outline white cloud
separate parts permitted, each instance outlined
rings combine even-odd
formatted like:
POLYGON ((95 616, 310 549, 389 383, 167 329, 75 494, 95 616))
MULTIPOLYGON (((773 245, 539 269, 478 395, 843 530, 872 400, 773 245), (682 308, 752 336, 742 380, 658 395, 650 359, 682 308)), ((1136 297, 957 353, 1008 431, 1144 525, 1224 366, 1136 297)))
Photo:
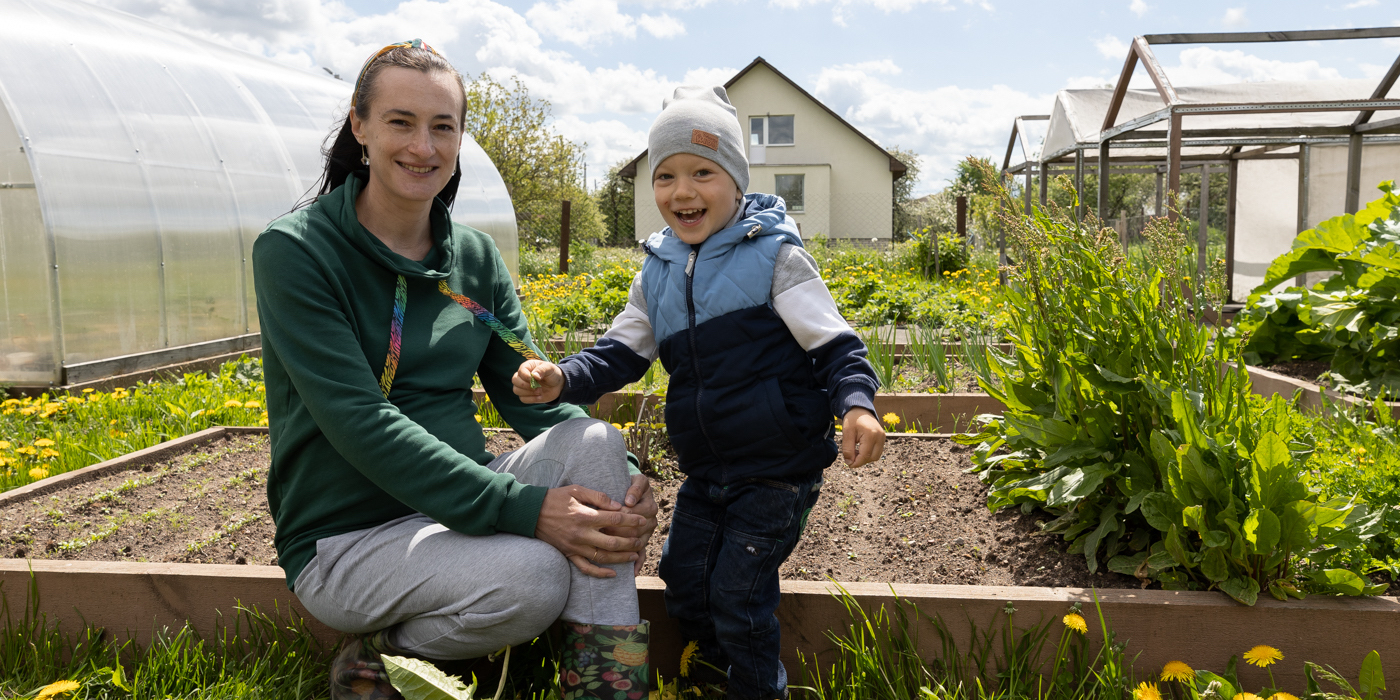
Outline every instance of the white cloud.
POLYGON ((1123 60, 1127 55, 1129 45, 1115 36, 1110 34, 1095 42, 1095 46, 1101 55, 1108 59, 1119 60, 1123 60))
POLYGON ((1236 8, 1227 8, 1221 21, 1224 26, 1230 28, 1242 28, 1248 25, 1249 22, 1246 16, 1246 8, 1242 7, 1236 8))
POLYGON ((611 41, 615 35, 630 39, 635 37, 637 21, 632 17, 620 12, 615 0, 564 0, 553 4, 541 2, 532 6, 525 15, 533 28, 545 35, 586 48, 596 43, 611 41))
POLYGON ((554 127, 565 138, 575 142, 587 144, 586 157, 590 190, 595 179, 600 181, 606 176, 608 169, 622 160, 631 160, 647 147, 647 131, 635 129, 620 120, 606 119, 591 121, 572 115, 566 115, 555 120, 554 127))
POLYGON ((665 39, 686 35, 686 29, 683 23, 667 14, 663 14, 656 16, 644 14, 637 19, 638 26, 656 38, 665 39))
POLYGON ((889 84, 881 76, 892 74, 885 62, 877 62, 878 70, 869 70, 871 64, 835 65, 819 71, 812 93, 825 104, 882 146, 899 146, 919 153, 923 158, 923 176, 915 188, 916 193, 922 194, 940 189, 958 161, 970 154, 989 155, 1001 153, 1013 119, 1018 115, 1045 112, 1053 100, 1053 95, 1034 95, 999 85, 982 88, 964 88, 953 85, 924 90, 913 90, 889 84))
POLYGON ((1144 0, 1133 0, 1129 6, 1130 11, 1140 18, 1144 16, 1151 8, 1144 0))
MULTIPOLYGON (((1323 66, 1314 60, 1292 62, 1262 58, 1239 50, 1222 50, 1203 46, 1183 50, 1176 65, 1163 64, 1163 69, 1171 83, 1176 87, 1225 84, 1246 82, 1332 80, 1346 78, 1338 69, 1323 66)), ((1064 86, 1069 89, 1113 87, 1117 76, 1104 75, 1071 77, 1064 86)), ((1138 66, 1129 87, 1146 89, 1153 86, 1143 67, 1138 66)), ((1361 64, 1362 70, 1370 77, 1378 77, 1389 67, 1361 64)))
MULTIPOLYGON (((831 4, 832 8, 832 21, 839 26, 847 26, 846 20, 849 10, 858 7, 870 7, 882 11, 886 14, 897 12, 907 12, 920 5, 932 5, 946 9, 955 9, 952 0, 768 0, 771 6, 787 9, 799 9, 805 6, 831 4)), ((985 10, 992 11, 993 7, 984 0, 964 0, 965 4, 976 4, 985 10)))
POLYGON ((1358 0, 1355 2, 1350 3, 1345 6, 1345 9, 1356 9, 1366 7, 1372 7, 1380 5, 1379 0, 1358 0))

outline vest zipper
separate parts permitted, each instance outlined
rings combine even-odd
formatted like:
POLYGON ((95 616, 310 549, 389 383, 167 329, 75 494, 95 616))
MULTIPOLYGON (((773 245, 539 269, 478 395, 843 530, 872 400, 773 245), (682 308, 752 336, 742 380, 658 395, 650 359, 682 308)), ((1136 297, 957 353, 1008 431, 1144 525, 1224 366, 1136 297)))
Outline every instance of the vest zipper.
POLYGON ((693 274, 698 252, 693 248, 689 255, 685 270, 686 280, 685 290, 688 315, 688 333, 692 359, 692 366, 696 379, 696 418, 703 435, 716 456, 719 454, 704 422, 701 412, 703 389, 703 384, 698 356, 698 347, 696 339, 696 314, 693 299, 693 274))

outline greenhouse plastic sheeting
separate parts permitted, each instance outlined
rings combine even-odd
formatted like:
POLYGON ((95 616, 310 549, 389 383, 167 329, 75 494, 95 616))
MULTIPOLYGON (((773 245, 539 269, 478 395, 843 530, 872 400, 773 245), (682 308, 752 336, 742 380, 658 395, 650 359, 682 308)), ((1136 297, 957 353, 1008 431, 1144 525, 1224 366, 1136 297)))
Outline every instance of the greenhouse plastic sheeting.
MULTIPOLYGON (((251 266, 246 262, 254 238, 273 220, 309 194, 322 170, 320 147, 347 104, 352 85, 205 42, 125 14, 70 0, 0 0, 0 177, 0 381, 30 385, 62 383, 65 366, 257 333, 251 266)), ((463 175, 453 215, 493 236, 512 271, 517 258, 514 214, 501 178, 483 151, 467 138, 461 156, 463 175)))

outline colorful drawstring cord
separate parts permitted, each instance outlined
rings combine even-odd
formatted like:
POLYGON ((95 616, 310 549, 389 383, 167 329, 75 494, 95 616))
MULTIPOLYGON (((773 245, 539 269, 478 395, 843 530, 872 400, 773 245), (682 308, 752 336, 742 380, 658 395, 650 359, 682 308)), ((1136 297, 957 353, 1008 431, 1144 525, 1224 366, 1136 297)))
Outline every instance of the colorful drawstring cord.
MULTIPOLYGON (((491 312, 466 296, 453 292, 444 281, 439 281, 438 290, 456 303, 469 311, 514 350, 528 360, 541 360, 538 354, 508 327, 497 319, 491 312)), ((389 350, 379 384, 385 398, 389 396, 400 358, 404 317, 407 300, 407 281, 401 274, 396 281, 395 300, 392 319, 389 350)))

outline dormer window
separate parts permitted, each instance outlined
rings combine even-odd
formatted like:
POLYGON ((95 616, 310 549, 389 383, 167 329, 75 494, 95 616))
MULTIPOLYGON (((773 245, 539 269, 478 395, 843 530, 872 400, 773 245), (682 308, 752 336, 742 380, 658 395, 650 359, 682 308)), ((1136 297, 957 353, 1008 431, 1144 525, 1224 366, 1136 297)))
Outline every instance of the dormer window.
POLYGON ((794 115, 767 115, 750 118, 750 146, 789 146, 794 144, 794 115))

